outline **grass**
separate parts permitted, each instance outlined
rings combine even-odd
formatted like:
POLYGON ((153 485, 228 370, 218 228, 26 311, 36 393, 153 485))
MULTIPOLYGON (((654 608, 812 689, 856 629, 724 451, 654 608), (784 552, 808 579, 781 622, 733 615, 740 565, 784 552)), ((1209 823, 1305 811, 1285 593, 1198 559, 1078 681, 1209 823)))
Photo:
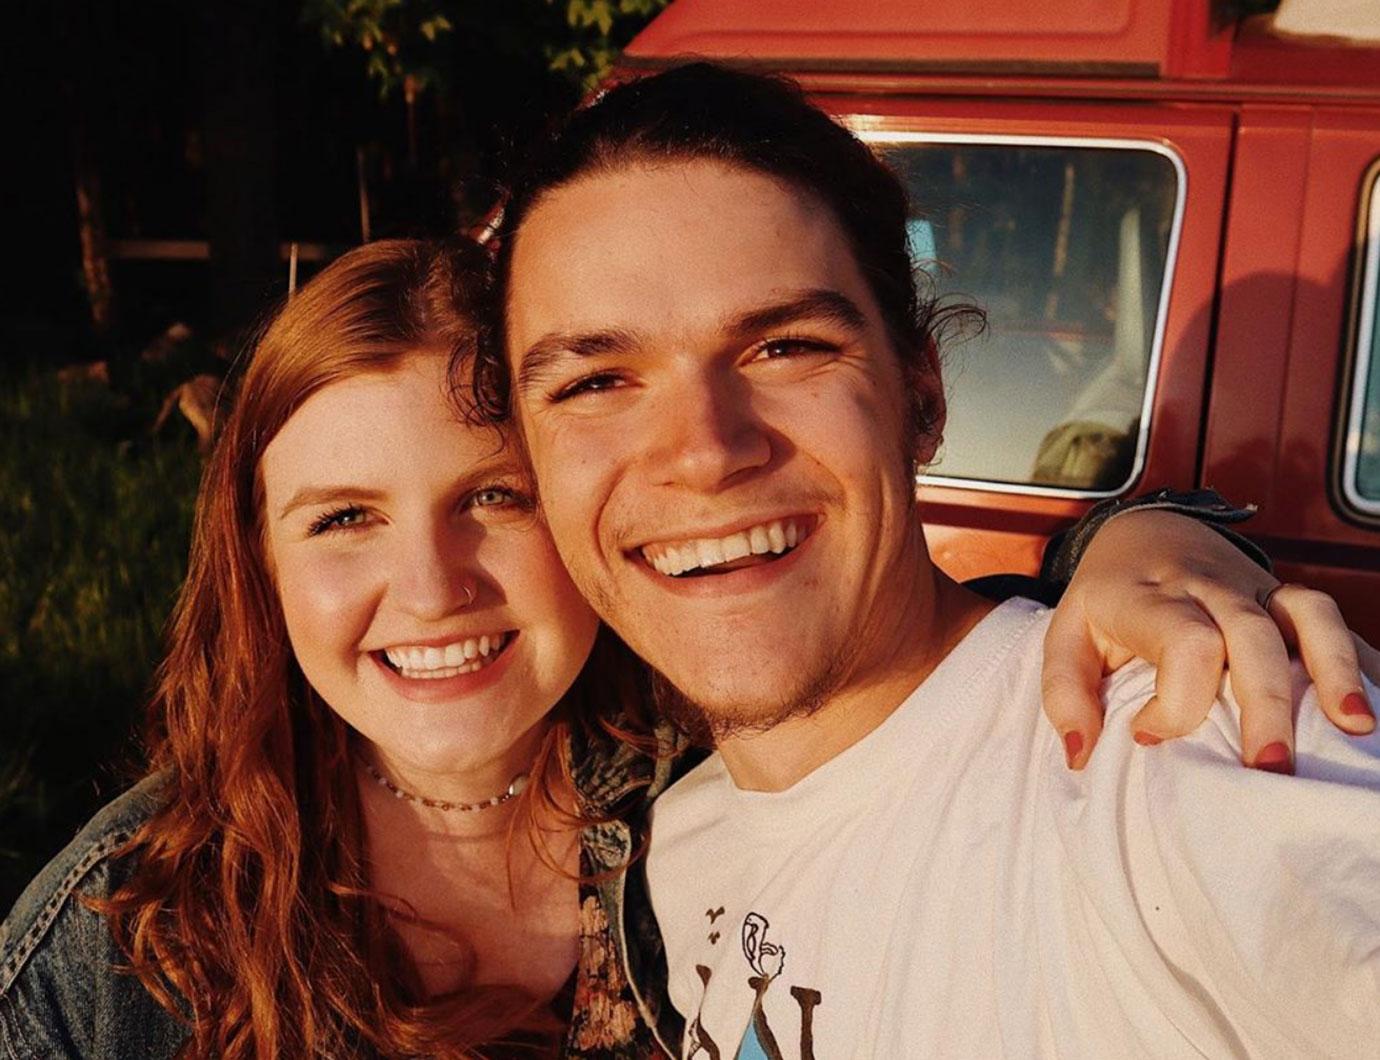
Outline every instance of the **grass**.
POLYGON ((144 377, 118 389, 93 381, 61 382, 52 370, 23 364, 0 367, 0 724, 0 911, 7 910, 25 884, 101 804, 122 789, 139 760, 134 741, 150 679, 161 648, 161 630, 184 570, 191 513, 200 467, 192 432, 181 422, 170 424, 156 438, 149 433, 169 370, 145 369, 144 377))

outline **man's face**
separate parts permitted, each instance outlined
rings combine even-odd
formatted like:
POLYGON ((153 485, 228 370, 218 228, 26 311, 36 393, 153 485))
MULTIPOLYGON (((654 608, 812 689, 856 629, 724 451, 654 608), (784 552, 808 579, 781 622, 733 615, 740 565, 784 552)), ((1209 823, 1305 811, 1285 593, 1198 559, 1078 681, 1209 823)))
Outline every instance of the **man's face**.
POLYGON ((902 452, 907 404, 899 361, 842 229, 818 200, 767 176, 705 160, 630 166, 580 179, 549 194, 529 213, 514 243, 507 325, 518 419, 528 445, 550 529, 575 582, 611 626, 705 714, 718 733, 769 726, 887 664, 924 549, 913 506, 912 459, 932 456, 902 452))

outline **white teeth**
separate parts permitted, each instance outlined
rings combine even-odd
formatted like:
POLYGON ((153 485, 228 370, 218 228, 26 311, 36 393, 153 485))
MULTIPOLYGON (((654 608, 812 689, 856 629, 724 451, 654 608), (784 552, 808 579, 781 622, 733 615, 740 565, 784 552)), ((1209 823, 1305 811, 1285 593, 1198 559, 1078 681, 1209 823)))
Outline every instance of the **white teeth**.
POLYGON ((700 539, 696 544, 698 566, 705 567, 711 566, 726 562, 721 541, 714 539, 700 539))
POLYGON ((456 676, 465 673, 471 673, 483 668, 487 664, 480 662, 476 662, 454 667, 443 667, 439 669, 421 670, 400 669, 401 675, 410 679, 434 680, 456 676))
POLYGON ((660 573, 673 576, 698 568, 707 568, 734 561, 751 555, 780 554, 802 542, 811 532, 811 523, 798 524, 793 520, 776 520, 714 539, 697 539, 678 543, 643 547, 644 559, 660 573))
POLYGON ((770 549, 773 553, 780 554, 787 548, 786 539, 783 527, 779 521, 775 521, 767 526, 767 532, 770 543, 770 549))
POLYGON ((405 676, 412 678, 442 678, 478 670, 493 660, 505 644, 507 635, 503 633, 495 633, 453 642, 442 647, 401 645, 385 649, 384 654, 388 661, 405 676))
POLYGON ((722 539, 722 550, 725 563, 753 554, 748 533, 736 533, 722 539))

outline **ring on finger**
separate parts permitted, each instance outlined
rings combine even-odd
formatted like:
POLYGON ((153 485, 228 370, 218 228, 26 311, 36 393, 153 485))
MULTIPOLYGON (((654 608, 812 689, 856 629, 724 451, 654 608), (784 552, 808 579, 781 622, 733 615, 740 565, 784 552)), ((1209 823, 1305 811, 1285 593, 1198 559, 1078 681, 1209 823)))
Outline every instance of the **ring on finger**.
POLYGON ((1282 589, 1294 583, 1278 582, 1273 586, 1264 590, 1257 590, 1256 596, 1257 602, 1263 611, 1269 613, 1271 604, 1276 594, 1282 589))

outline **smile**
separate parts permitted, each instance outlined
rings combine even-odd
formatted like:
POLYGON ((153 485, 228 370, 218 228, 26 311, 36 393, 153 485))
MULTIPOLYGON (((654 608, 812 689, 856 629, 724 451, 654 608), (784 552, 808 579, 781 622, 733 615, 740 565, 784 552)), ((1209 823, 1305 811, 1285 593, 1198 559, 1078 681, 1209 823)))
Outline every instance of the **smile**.
POLYGON ((513 630, 468 638, 439 646, 400 645, 389 647, 378 653, 392 670, 409 679, 442 679, 476 672, 493 663, 516 635, 513 630))
POLYGON ((691 577, 722 573, 771 562, 790 552, 809 537, 817 525, 814 516, 795 516, 760 523, 721 537, 684 539, 645 545, 640 550, 647 563, 659 573, 674 577, 691 577))

